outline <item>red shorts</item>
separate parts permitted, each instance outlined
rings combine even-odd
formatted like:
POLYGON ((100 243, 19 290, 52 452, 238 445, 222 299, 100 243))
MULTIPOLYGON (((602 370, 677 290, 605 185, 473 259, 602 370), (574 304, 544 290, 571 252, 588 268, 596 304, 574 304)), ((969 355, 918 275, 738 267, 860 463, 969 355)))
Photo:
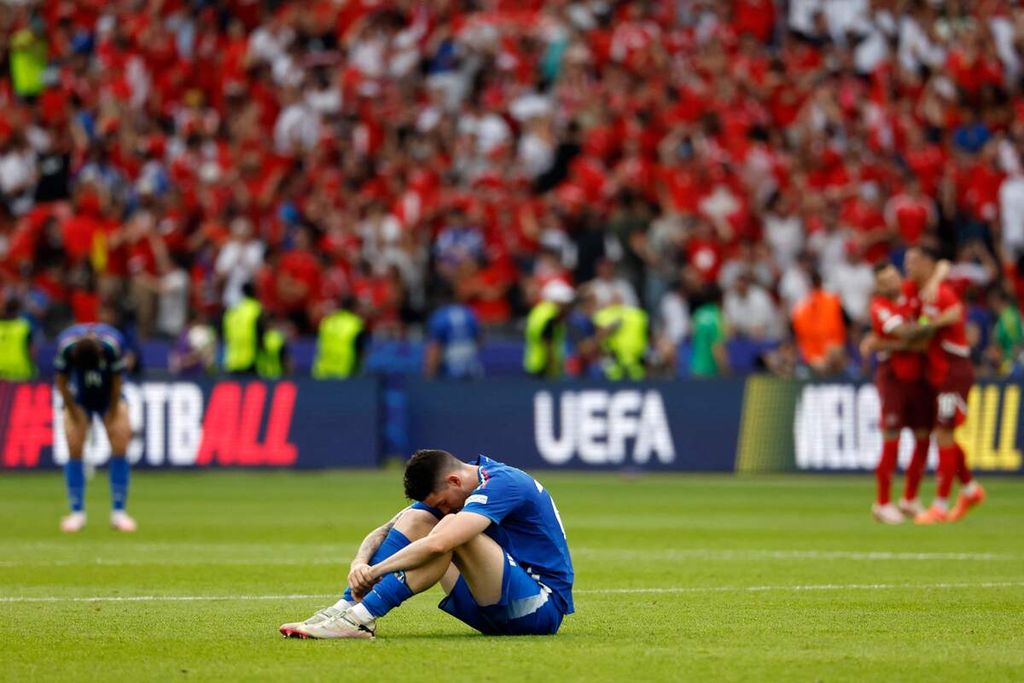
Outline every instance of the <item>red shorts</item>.
POLYGON ((943 428, 954 428, 962 424, 966 420, 968 395, 974 383, 974 370, 971 361, 966 359, 957 358, 951 361, 946 372, 938 382, 933 382, 935 395, 936 425, 943 428))
POLYGON ((875 381, 881 403, 880 418, 880 428, 884 430, 898 430, 904 428, 915 430, 931 430, 935 420, 935 406, 934 391, 924 379, 914 380, 900 380, 887 367, 883 366, 878 369, 875 381))

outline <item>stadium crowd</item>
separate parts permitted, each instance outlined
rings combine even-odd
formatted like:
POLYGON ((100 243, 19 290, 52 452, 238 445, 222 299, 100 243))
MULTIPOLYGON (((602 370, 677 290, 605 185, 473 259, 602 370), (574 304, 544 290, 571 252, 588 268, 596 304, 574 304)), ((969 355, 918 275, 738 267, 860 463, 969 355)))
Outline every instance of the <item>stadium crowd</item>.
POLYGON ((568 286, 586 319, 611 306, 643 310, 650 318, 646 363, 675 372, 677 348, 690 339, 697 375, 727 371, 719 346, 729 335, 764 344, 763 366, 780 374, 844 371, 867 324, 873 265, 922 242, 941 249, 969 303, 974 361, 986 375, 1015 372, 1024 337, 1020 315, 1024 280, 1024 9, 1011 0, 656 0, 631 2, 507 0, 51 0, 0 4, 0 282, 11 316, 19 309, 48 337, 67 324, 101 319, 132 327, 137 337, 193 338, 196 326, 214 324, 253 287, 268 325, 288 336, 311 335, 343 299, 377 339, 421 334, 437 307, 459 301, 489 334, 530 335, 527 317, 545 297, 561 306, 568 286), (825 360, 821 336, 834 336, 850 354, 825 360))

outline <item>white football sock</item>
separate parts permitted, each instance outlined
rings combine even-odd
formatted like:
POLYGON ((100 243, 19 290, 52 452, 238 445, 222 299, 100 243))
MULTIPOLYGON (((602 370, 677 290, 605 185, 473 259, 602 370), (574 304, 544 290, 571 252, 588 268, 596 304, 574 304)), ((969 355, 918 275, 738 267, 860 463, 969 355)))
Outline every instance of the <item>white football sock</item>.
POLYGON ((361 603, 360 603, 353 606, 348 612, 348 616, 359 625, 367 626, 371 624, 375 621, 375 617, 369 613, 368 609, 361 603))
POLYGON ((332 606, 340 611, 344 611, 352 607, 355 603, 350 602, 344 598, 341 598, 332 606))
POLYGON ((964 495, 974 495, 978 489, 978 485, 975 480, 972 479, 969 483, 964 486, 961 492, 964 495))
POLYGON ((932 506, 941 510, 944 512, 948 510, 948 501, 946 498, 942 498, 936 497, 933 502, 932 506))

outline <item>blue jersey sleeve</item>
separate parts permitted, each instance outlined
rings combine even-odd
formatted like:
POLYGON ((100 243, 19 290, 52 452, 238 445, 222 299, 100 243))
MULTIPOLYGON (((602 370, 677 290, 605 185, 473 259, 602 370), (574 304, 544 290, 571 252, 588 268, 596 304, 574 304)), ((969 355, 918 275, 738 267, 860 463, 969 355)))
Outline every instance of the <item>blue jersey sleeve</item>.
POLYGON ((103 350, 105 360, 113 373, 120 373, 124 371, 126 365, 124 355, 124 339, 120 332, 111 326, 104 325, 97 327, 96 331, 103 350))
POLYGON ((445 322, 443 314, 444 309, 440 309, 432 314, 428 322, 428 338, 432 341, 444 344, 446 338, 445 322))
POLYGON ((65 331, 58 337, 57 344, 57 351, 53 363, 53 367, 56 372, 63 374, 69 372, 70 358, 70 352, 73 347, 75 342, 79 339, 78 326, 75 326, 65 331))
POLYGON ((444 514, 438 509, 428 505, 425 503, 416 501, 409 507, 414 510, 422 510, 430 513, 439 520, 443 518, 444 514))
POLYGON ((521 504, 526 499, 516 482, 509 477, 498 474, 488 479, 475 489, 467 499, 462 511, 472 512, 486 517, 496 524, 500 524, 504 518, 521 504))

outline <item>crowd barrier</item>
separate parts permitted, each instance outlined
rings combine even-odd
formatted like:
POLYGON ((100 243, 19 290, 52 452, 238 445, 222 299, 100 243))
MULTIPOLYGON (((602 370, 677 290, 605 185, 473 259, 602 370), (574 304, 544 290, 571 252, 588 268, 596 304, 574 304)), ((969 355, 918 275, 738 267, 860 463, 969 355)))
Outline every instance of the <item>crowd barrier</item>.
MULTIPOLYGON (((277 468, 374 467, 388 456, 423 447, 445 448, 467 458, 479 452, 528 469, 775 472, 862 471, 874 468, 880 449, 878 392, 869 383, 802 383, 755 375, 745 379, 695 380, 630 383, 594 381, 538 382, 520 378, 460 383, 411 379, 389 385, 372 377, 335 383, 301 379, 279 382, 214 380, 127 383, 124 390, 134 433, 127 457, 142 468, 272 467, 277 468)), ((32 469, 58 466, 67 460, 60 400, 47 382, 0 384, 0 469, 32 469)), ((1020 386, 1012 383, 981 383, 970 392, 968 420, 957 433, 973 467, 982 472, 1022 473, 1020 386)), ((87 461, 102 465, 110 454, 103 430, 94 428, 86 450, 87 461)), ((912 444, 907 433, 900 457, 908 460, 912 444)))

